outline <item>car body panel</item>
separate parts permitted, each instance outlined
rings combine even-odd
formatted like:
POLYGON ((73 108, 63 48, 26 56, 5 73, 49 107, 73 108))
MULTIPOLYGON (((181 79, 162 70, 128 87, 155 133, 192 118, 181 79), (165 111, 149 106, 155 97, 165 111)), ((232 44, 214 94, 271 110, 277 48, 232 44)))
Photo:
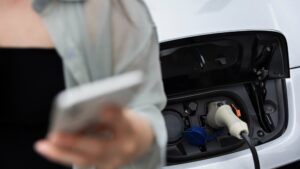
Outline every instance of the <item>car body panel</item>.
MULTIPOLYGON (((286 130, 283 135, 274 140, 257 147, 261 165, 261 168, 274 168, 296 161, 300 159, 300 133, 298 130, 300 127, 300 115, 296 113, 300 108, 300 104, 296 104, 300 99, 300 69, 296 69, 300 66, 300 41, 299 43, 300 35, 299 31, 300 29, 300 1, 290 0, 229 0, 146 0, 157 27, 159 35, 160 42, 165 42, 190 37, 208 34, 248 30, 271 30, 281 32, 287 39, 291 72, 291 78, 286 80, 287 87, 288 107, 288 125, 286 130)), ((238 152, 203 160, 177 165, 167 166, 166 169, 203 169, 207 168, 212 169, 228 168, 232 169, 249 168, 254 168, 252 157, 249 150, 244 150, 238 152)))
POLYGON ((182 38, 222 32, 228 32, 246 30, 274 30, 283 33, 288 42, 290 57, 290 67, 300 66, 300 59, 296 56, 300 56, 300 50, 298 50, 300 37, 298 30, 300 30, 300 9, 299 11, 300 1, 294 0, 242 0, 188 0, 145 0, 149 7, 152 15, 157 26, 159 35, 160 42, 164 42, 182 38))

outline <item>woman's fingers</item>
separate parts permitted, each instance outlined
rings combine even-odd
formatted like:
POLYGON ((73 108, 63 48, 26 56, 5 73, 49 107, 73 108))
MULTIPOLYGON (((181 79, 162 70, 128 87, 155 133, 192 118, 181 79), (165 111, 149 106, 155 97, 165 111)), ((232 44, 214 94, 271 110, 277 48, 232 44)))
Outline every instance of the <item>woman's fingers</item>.
POLYGON ((102 120, 101 124, 96 125, 92 125, 82 132, 76 134, 60 133, 54 133, 50 134, 46 141, 37 142, 36 147, 37 151, 49 159, 64 164, 76 164, 82 166, 96 165, 101 168, 117 168, 135 159, 144 153, 151 144, 153 140, 153 133, 150 125, 145 119, 141 118, 134 113, 127 109, 121 109, 117 107, 107 107, 100 116, 102 120))
POLYGON ((101 112, 100 110, 100 114, 101 122, 107 124, 111 126, 113 126, 123 120, 124 116, 124 112, 122 108, 110 105, 106 105, 102 110, 101 112))
POLYGON ((85 154, 81 153, 76 153, 75 151, 71 151, 63 148, 61 148, 53 144, 49 141, 45 140, 44 140, 37 142, 35 145, 35 150, 39 153, 46 157, 48 159, 52 161, 67 165, 78 164, 76 165, 82 166, 86 166, 91 164, 92 162, 85 154))
POLYGON ((88 155, 92 157, 96 157, 99 158, 108 151, 107 148, 109 148, 109 142, 111 141, 103 138, 86 135, 77 135, 58 133, 58 134, 54 134, 50 136, 50 141, 54 144, 65 148, 70 150, 88 155))
MULTIPOLYGON (((70 165, 75 164, 81 166, 90 166, 96 164, 102 168, 114 168, 122 163, 123 160, 120 158, 118 148, 117 146, 112 144, 110 145, 104 145, 107 143, 101 144, 97 139, 78 137, 78 139, 76 135, 76 138, 67 138, 70 140, 65 140, 63 141, 58 139, 54 142, 49 140, 45 140, 37 142, 35 146, 36 151, 50 160, 61 164, 70 165), (69 144, 67 145, 61 145, 63 144, 69 144)), ((56 136, 51 136, 54 137, 56 136)))

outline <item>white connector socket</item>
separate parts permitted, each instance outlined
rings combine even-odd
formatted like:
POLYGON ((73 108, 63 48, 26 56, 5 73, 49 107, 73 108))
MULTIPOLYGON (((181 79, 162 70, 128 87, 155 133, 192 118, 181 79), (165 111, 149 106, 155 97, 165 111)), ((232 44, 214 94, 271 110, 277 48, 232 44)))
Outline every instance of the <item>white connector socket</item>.
POLYGON ((240 137, 241 132, 245 132, 248 136, 249 132, 248 127, 246 123, 237 117, 232 110, 232 108, 228 105, 224 104, 224 105, 219 106, 220 102, 211 102, 213 103, 209 103, 208 108, 209 111, 207 117, 207 122, 210 127, 215 128, 227 127, 231 135, 239 139, 242 139, 241 135, 240 137))

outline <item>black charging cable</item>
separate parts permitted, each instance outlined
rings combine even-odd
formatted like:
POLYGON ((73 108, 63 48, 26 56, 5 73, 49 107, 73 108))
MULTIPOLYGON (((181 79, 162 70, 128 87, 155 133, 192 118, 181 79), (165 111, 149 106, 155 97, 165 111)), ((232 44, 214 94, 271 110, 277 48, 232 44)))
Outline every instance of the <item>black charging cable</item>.
POLYGON ((253 159, 254 161, 255 169, 260 169, 260 164, 259 159, 255 146, 253 145, 252 144, 250 140, 250 139, 246 133, 247 132, 241 132, 241 136, 245 141, 249 147, 252 154, 253 159))

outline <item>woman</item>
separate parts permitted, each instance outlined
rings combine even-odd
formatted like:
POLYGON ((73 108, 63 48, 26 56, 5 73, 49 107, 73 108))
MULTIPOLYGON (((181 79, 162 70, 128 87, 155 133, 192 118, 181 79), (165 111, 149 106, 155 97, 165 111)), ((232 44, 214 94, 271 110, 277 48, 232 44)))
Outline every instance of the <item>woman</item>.
POLYGON ((36 151, 44 157, 56 163, 79 168, 94 168, 109 169, 125 167, 130 168, 160 168, 164 161, 164 152, 166 141, 166 130, 160 110, 164 107, 166 99, 164 93, 161 78, 158 55, 158 43, 155 28, 144 4, 141 0, 51 0, 0 0, 0 54, 3 61, 2 69, 4 79, 5 97, 8 98, 4 106, 6 110, 1 116, 1 129, 5 137, 1 142, 1 159, 0 168, 59 168, 52 164, 48 164, 31 151, 33 143, 36 151), (110 107, 103 111, 102 122, 98 127, 100 132, 111 132, 114 136, 109 139, 101 139, 80 134, 54 133, 43 139, 36 140, 45 136, 47 129, 47 123, 52 99, 61 90, 132 70, 144 70, 146 81, 135 98, 127 108, 110 107))

